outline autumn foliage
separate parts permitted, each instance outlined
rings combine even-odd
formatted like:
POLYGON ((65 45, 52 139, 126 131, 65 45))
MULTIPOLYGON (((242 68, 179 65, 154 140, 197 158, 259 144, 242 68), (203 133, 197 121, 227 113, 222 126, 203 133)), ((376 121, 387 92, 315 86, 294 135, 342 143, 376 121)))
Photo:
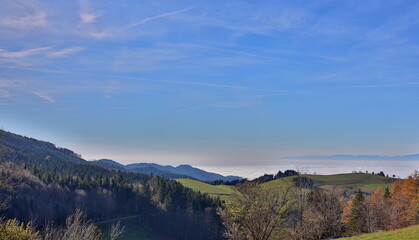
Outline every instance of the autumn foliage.
POLYGON ((364 196, 360 190, 354 195, 350 199, 345 205, 344 210, 344 222, 348 228, 348 233, 353 234, 367 232, 374 232, 380 230, 387 230, 400 228, 412 225, 419 224, 419 174, 416 170, 412 175, 405 179, 396 180, 389 189, 377 188, 370 196, 364 196))
POLYGON ((415 171, 413 174, 406 179, 400 180, 395 181, 392 186, 391 190, 390 201, 390 205, 392 210, 391 223, 390 222, 391 227, 396 228, 402 227, 415 224, 419 224, 419 172, 415 171))
POLYGON ((267 239, 291 239, 298 240, 325 239, 344 236, 350 236, 400 228, 412 225, 419 224, 419 173, 416 171, 406 179, 398 179, 388 188, 378 188, 371 193, 366 193, 359 189, 349 197, 343 192, 338 189, 311 189, 297 185, 293 188, 276 189, 257 184, 244 184, 238 187, 237 191, 219 212, 225 228, 225 236, 229 239, 247 239, 252 240, 267 239))

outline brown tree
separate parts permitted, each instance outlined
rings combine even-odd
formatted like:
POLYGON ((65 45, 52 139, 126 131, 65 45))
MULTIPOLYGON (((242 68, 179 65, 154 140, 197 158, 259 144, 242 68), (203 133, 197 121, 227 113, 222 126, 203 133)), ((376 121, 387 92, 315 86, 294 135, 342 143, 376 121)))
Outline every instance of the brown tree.
POLYGON ((374 232, 378 230, 383 230, 387 224, 387 219, 389 218, 387 209, 388 205, 384 196, 384 190, 381 188, 377 188, 371 195, 366 198, 364 203, 365 205, 367 230, 370 232, 374 232))
POLYGON ((343 231, 343 209, 337 192, 318 189, 313 191, 309 194, 307 207, 296 226, 296 228, 292 235, 294 239, 322 239, 334 236, 340 236, 343 231))
POLYGON ((406 179, 398 180, 394 182, 391 188, 391 196, 390 200, 392 209, 391 224, 393 228, 398 228, 410 225, 419 223, 419 174, 417 170, 413 174, 406 179))
POLYGON ((225 236, 229 239, 236 240, 257 240, 282 239, 285 233, 284 224, 295 204, 294 200, 291 193, 291 187, 287 186, 275 188, 270 188, 263 185, 252 183, 247 183, 240 186, 230 200, 226 202, 224 208, 218 211, 226 228, 225 236))

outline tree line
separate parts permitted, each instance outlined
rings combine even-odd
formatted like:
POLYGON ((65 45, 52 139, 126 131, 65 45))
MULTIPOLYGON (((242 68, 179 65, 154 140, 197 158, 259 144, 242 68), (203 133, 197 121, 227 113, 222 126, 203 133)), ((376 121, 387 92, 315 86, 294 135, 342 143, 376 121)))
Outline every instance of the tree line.
POLYGON ((87 164, 64 161, 19 150, 4 144, 0 144, 0 151, 2 159, 0 165, 0 179, 7 180, 15 187, 11 188, 0 187, 0 201, 3 203, 7 202, 7 209, 0 209, 0 216, 23 223, 29 223, 38 230, 46 229, 48 222, 53 222, 58 226, 65 226, 67 218, 73 214, 79 208, 86 214, 86 218, 94 221, 103 220, 135 215, 141 215, 138 219, 140 224, 146 225, 162 235, 170 239, 192 239, 196 237, 203 239, 224 239, 221 235, 222 225, 216 212, 222 201, 212 198, 207 194, 203 194, 184 187, 176 181, 130 172, 109 170, 101 167, 87 164))
POLYGON ((293 182, 285 182, 281 185, 272 186, 255 182, 248 182, 238 186, 236 192, 229 201, 227 201, 219 211, 222 221, 226 228, 223 236, 233 240, 304 239, 324 239, 334 237, 348 236, 400 228, 419 223, 419 173, 416 171, 406 179, 401 179, 394 182, 391 187, 386 189, 378 188, 371 194, 366 194, 360 189, 346 199, 340 189, 310 189, 310 183, 304 180, 304 176, 297 176, 293 182))

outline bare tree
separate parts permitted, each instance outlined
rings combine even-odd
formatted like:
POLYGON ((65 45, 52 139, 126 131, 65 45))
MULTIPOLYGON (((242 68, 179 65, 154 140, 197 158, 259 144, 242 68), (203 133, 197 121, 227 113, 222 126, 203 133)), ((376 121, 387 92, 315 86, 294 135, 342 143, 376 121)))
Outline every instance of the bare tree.
POLYGON ((310 191, 309 189, 313 187, 313 181, 305 176, 301 174, 307 171, 303 168, 297 168, 298 174, 293 180, 296 186, 293 190, 294 197, 296 200, 296 206, 297 210, 296 219, 296 228, 294 234, 298 232, 297 236, 311 231, 312 230, 312 226, 305 224, 304 219, 309 215, 311 215, 308 205, 308 199, 310 191))
POLYGON ((384 230, 386 225, 386 221, 390 216, 388 215, 386 210, 389 206, 384 196, 384 192, 381 188, 377 188, 372 194, 365 199, 366 220, 366 224, 369 232, 374 232, 378 230, 384 230))
POLYGON ((100 231, 92 222, 87 220, 86 215, 78 208, 74 213, 67 217, 65 226, 61 228, 53 226, 52 224, 48 224, 44 232, 44 239, 47 240, 61 239, 70 240, 77 240, 81 239, 86 240, 102 240, 103 237, 100 231))
POLYGON ((19 186, 19 182, 17 178, 17 174, 18 172, 16 168, 13 164, 9 162, 3 161, 2 157, 0 155, 0 212, 5 210, 8 208, 10 200, 11 200, 11 192, 13 192, 15 188, 19 186))
POLYGON ((122 237, 125 227, 119 222, 112 224, 111 228, 107 237, 104 236, 96 225, 94 225, 91 221, 87 220, 86 214, 81 210, 77 209, 74 213, 67 217, 66 221, 65 226, 61 227, 54 226, 52 223, 48 223, 45 228, 43 234, 43 240, 53 240, 57 239, 70 240, 104 240, 102 239, 116 240, 122 237))
POLYGON ((236 192, 229 201, 227 201, 223 209, 218 211, 226 228, 225 236, 229 239, 236 240, 258 240, 279 239, 283 238, 285 231, 284 224, 294 206, 294 200, 291 194, 291 186, 287 186, 274 188, 270 188, 266 186, 254 183, 245 183, 238 187, 236 192))
POLYGON ((125 226, 122 226, 119 220, 117 223, 112 224, 109 234, 109 239, 112 240, 116 240, 122 237, 124 233, 125 229, 125 226))
POLYGON ((310 193, 307 200, 307 204, 304 211, 301 212, 301 216, 292 234, 292 238, 297 239, 322 239, 333 236, 339 236, 343 230, 343 225, 342 221, 343 217, 343 211, 337 192, 330 192, 319 189, 311 192, 310 193))

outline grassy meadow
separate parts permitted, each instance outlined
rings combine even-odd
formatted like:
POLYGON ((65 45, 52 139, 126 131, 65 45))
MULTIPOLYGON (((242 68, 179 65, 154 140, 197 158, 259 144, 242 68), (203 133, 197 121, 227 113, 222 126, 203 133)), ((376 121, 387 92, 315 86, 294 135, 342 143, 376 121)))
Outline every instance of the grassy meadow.
POLYGON ((414 225, 416 226, 411 226, 406 228, 390 231, 380 232, 378 233, 366 234, 354 237, 346 238, 344 239, 353 240, 373 240, 377 239, 384 240, 415 240, 419 239, 419 225, 414 225))
POLYGON ((367 192, 373 192, 376 188, 380 187, 384 189, 390 186, 392 182, 396 180, 395 178, 383 177, 383 176, 361 173, 350 173, 348 174, 322 175, 305 175, 314 181, 315 186, 326 188, 329 187, 337 187, 342 189, 352 191, 357 191, 360 187, 362 191, 367 192))
MULTIPOLYGON (((360 188, 364 192, 370 193, 379 187, 383 188, 390 187, 391 183, 397 179, 382 176, 362 173, 349 173, 347 174, 323 175, 304 175, 304 176, 313 180, 314 182, 314 186, 322 188, 332 188, 336 187, 349 192, 353 192, 360 188)), ((193 190, 208 194, 213 197, 220 197, 221 200, 228 200, 234 191, 234 187, 225 185, 213 185, 190 179, 175 179, 186 187, 192 188, 193 190)), ((263 186, 274 188, 281 186, 289 186, 294 184, 293 180, 295 176, 286 177, 263 183, 263 186)))
MULTIPOLYGON (((363 192, 372 193, 376 188, 380 187, 384 189, 387 187, 390 187, 391 183, 397 179, 382 176, 362 173, 349 173, 347 174, 323 175, 304 175, 304 176, 313 180, 314 182, 314 186, 322 188, 332 188, 337 187, 337 188, 351 192, 356 191, 359 187, 363 192)), ((293 184, 292 180, 296 177, 292 176, 274 180, 263 184, 272 187, 279 185, 285 185, 293 184)))
POLYGON ((227 200, 232 195, 234 191, 233 187, 225 185, 213 185, 202 182, 196 180, 188 179, 176 179, 176 181, 180 182, 183 186, 188 187, 196 191, 198 191, 202 193, 206 193, 213 197, 218 197, 222 200, 227 200))

